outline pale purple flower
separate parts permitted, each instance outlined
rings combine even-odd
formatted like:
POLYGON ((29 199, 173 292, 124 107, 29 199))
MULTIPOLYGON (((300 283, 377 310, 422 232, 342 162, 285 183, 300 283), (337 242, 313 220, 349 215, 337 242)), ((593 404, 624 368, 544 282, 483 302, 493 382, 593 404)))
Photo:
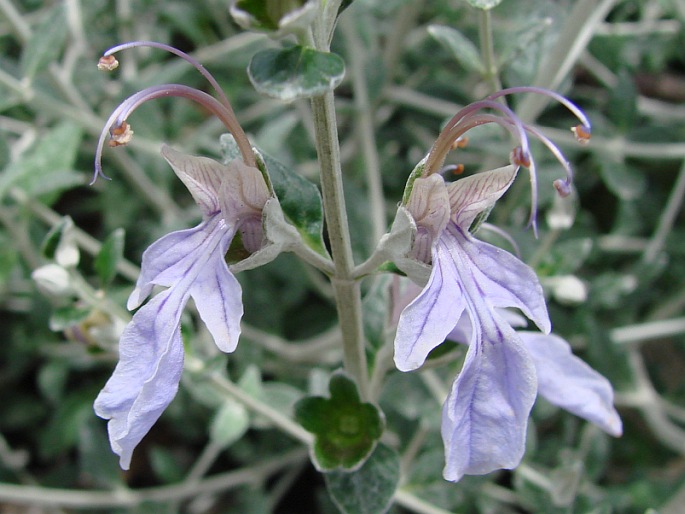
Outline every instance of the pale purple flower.
MULTIPOLYGON (((541 287, 534 272, 511 254, 474 238, 467 230, 477 214, 492 205, 507 189, 515 177, 516 168, 511 167, 478 174, 446 185, 440 174, 416 179, 407 209, 415 218, 418 241, 436 230, 437 236, 430 243, 431 274, 425 288, 400 314, 395 343, 395 363, 402 372, 415 369, 422 364, 430 351, 445 340, 463 314, 467 314, 472 326, 471 343, 462 369, 444 406, 442 432, 446 454, 445 478, 457 481, 465 474, 483 474, 499 468, 514 468, 523 456, 527 420, 537 392, 535 366, 520 338, 499 312, 499 308, 518 307, 545 332, 549 332, 550 324, 541 287), (440 219, 430 216, 448 210, 440 219), (415 204, 425 204, 425 209, 418 211, 415 204), (433 222, 432 226, 423 225, 429 219, 433 222)), ((426 253, 416 256, 428 260, 426 253)))
MULTIPOLYGON (((133 134, 125 120, 135 108, 147 100, 163 96, 181 96, 201 103, 221 119, 237 141, 243 157, 225 164, 203 157, 187 156, 168 147, 162 148, 162 154, 188 189, 202 212, 202 222, 195 228, 173 232, 154 242, 143 254, 141 274, 127 304, 129 310, 139 308, 122 334, 119 344, 119 361, 111 377, 95 401, 95 410, 98 416, 109 420, 108 431, 113 451, 120 456, 120 464, 123 469, 129 468, 133 451, 175 396, 183 369, 184 353, 180 326, 182 313, 189 299, 193 299, 199 315, 220 350, 232 353, 238 342, 243 311, 240 285, 227 266, 225 255, 235 235, 240 232, 243 248, 255 258, 267 253, 266 259, 273 259, 278 251, 264 235, 263 218, 265 211, 278 213, 280 208, 260 170, 255 167, 255 159, 248 141, 236 121, 227 99, 204 69, 180 51, 157 43, 136 42, 116 47, 108 52, 106 57, 123 48, 142 45, 165 49, 179 55, 198 67, 219 92, 220 100, 186 86, 172 84, 150 88, 135 94, 120 105, 110 117, 99 143, 96 159, 96 176, 101 173, 100 159, 107 129, 110 134, 110 146, 126 145, 133 134), (153 291, 154 285, 166 288, 140 307, 153 291)), ((116 65, 108 58, 101 67, 111 69, 116 65)))
MULTIPOLYGON (((448 123, 425 160, 417 166, 409 181, 398 217, 409 218, 414 230, 413 244, 409 253, 394 260, 413 279, 425 287, 400 315, 395 342, 395 363, 399 370, 408 371, 420 367, 429 353, 453 332, 463 316, 469 325, 468 349, 462 369, 454 383, 443 408, 442 434, 446 455, 445 478, 455 482, 465 474, 484 474, 500 468, 511 469, 518 465, 524 453, 527 421, 538 391, 538 385, 561 405, 602 425, 615 435, 620 434, 620 422, 605 420, 606 411, 595 405, 611 403, 610 387, 597 393, 595 376, 570 358, 566 347, 554 336, 548 336, 551 326, 541 286, 533 270, 508 252, 475 238, 469 231, 478 214, 489 211, 511 185, 521 164, 529 169, 534 193, 537 189, 533 159, 528 150, 527 133, 533 134, 550 149, 566 169, 567 179, 554 182, 561 195, 570 193, 572 175, 568 164, 553 143, 517 118, 507 107, 494 101, 503 92, 465 108, 448 123), (510 131, 520 142, 511 155, 513 165, 446 183, 439 172, 446 155, 469 129, 486 123, 498 123, 510 131), (540 338, 517 334, 503 314, 505 308, 518 308, 543 331, 540 338), (558 382, 544 373, 536 374, 538 356, 571 365, 570 376, 558 382), (583 410, 572 404, 573 392, 564 392, 567 386, 580 386, 585 379, 588 384, 586 397, 597 401, 583 410), (484 109, 499 111, 502 116, 479 112, 484 109)), ((582 127, 575 130, 580 139, 589 138, 589 124, 581 113, 582 127)), ((534 194, 530 222, 535 227, 536 198, 534 194)))
POLYGON ((119 455, 122 468, 128 469, 132 452, 175 396, 183 367, 183 347, 180 330, 180 318, 187 301, 192 297, 198 312, 220 350, 232 353, 238 342, 243 311, 240 285, 228 269, 224 256, 237 231, 242 230, 244 245, 249 248, 248 240, 261 247, 261 211, 269 196, 264 180, 259 171, 236 160, 227 165, 202 157, 190 157, 165 147, 162 153, 189 190, 203 212, 203 221, 194 228, 170 233, 152 244, 143 254, 142 270, 135 289, 129 297, 128 308, 134 309, 140 306, 150 294, 155 285, 169 288, 156 295, 138 310, 122 334, 119 345, 120 360, 112 376, 96 399, 95 408, 97 415, 109 420, 108 429, 113 450, 119 455))
MULTIPOLYGON (((538 394, 551 403, 593 423, 612 436, 620 436, 622 432, 622 422, 613 404, 614 396, 610 382, 581 359, 574 355, 568 342, 556 334, 547 334, 522 330, 516 330, 517 335, 521 338, 535 365, 538 383, 538 394)), ((454 330, 446 338, 459 343, 468 344, 471 340, 471 324, 466 316, 462 316, 454 330)), ((513 327, 525 327, 527 323, 524 318, 510 311, 501 311, 502 316, 513 327)))

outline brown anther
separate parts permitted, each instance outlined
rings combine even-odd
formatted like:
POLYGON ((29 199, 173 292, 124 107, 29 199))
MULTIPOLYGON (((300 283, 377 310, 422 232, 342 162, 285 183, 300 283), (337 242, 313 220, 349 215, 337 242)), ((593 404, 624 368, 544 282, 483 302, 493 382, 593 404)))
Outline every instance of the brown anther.
POLYGON ((128 123, 124 121, 120 125, 110 128, 110 139, 107 146, 114 147, 125 145, 129 143, 133 135, 133 132, 128 123))
POLYGON ((577 141, 581 144, 586 144, 590 141, 591 135, 590 129, 582 125, 578 125, 570 129, 574 134, 577 141))
POLYGON ((525 153, 520 146, 516 146, 512 151, 510 155, 510 159, 513 164, 527 168, 530 168, 531 164, 530 156, 526 151, 525 153))
POLYGON ((468 144, 469 140, 467 136, 461 136, 454 141, 451 146, 451 150, 461 149, 465 148, 468 144))
POLYGON ((97 67, 101 71, 111 71, 117 68, 119 64, 118 60, 112 55, 106 55, 108 56, 103 56, 99 59, 97 67))
POLYGON ((554 188, 556 189, 560 197, 564 198, 569 196, 571 193, 571 188, 569 184, 562 180, 555 180, 553 183, 554 188))
POLYGON ((452 171, 453 176, 454 175, 459 175, 463 173, 465 169, 465 167, 463 164, 459 163, 458 165, 457 163, 452 171))

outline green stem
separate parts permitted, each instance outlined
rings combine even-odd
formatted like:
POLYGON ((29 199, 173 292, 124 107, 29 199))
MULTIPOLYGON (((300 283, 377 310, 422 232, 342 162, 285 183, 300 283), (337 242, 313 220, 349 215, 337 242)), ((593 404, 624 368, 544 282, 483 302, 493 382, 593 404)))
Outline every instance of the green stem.
POLYGON ((242 485, 257 483, 265 480, 271 475, 283 469, 301 462, 306 456, 305 450, 299 448, 293 451, 267 459, 251 466, 228 472, 215 475, 198 482, 184 482, 177 484, 133 490, 126 489, 102 490, 63 489, 0 483, 0 499, 4 502, 26 505, 96 509, 101 508, 116 508, 134 507, 147 502, 165 502, 182 500, 196 497, 205 494, 215 494, 236 488, 242 485))
MULTIPOLYGON (((12 187, 9 192, 9 196, 23 207, 26 208, 38 218, 48 225, 54 227, 63 221, 63 216, 46 206, 38 202, 32 200, 25 192, 18 188, 12 187)), ((73 227, 74 238, 79 247, 91 255, 97 255, 102 247, 102 243, 77 227, 73 227)), ((140 273, 140 268, 125 259, 121 259, 117 264, 117 271, 124 277, 134 282, 140 273)))
MULTIPOLYGON (((215 386, 223 392, 226 393, 252 411, 265 417, 276 427, 283 432, 303 443, 310 444, 313 438, 311 434, 294 421, 265 403, 250 395, 238 386, 226 378, 215 373, 210 373, 204 376, 215 386)), ((186 357, 186 368, 195 373, 206 373, 206 369, 203 362, 196 358, 186 357)))
POLYGON ((356 381, 363 399, 368 398, 368 374, 362 325, 360 284, 353 278, 354 265, 342 181, 342 173, 340 163, 340 151, 337 130, 333 92, 328 93, 311 99, 321 177, 320 175, 324 209, 332 255, 335 267, 332 283, 334 288, 339 320, 343 338, 344 364, 345 369, 356 381))
POLYGON ((405 489, 398 489, 394 496, 395 503, 417 514, 449 514, 451 512, 433 505, 426 501, 416 496, 407 490, 405 489))
POLYGON ((479 29, 481 54, 485 70, 485 75, 484 77, 488 84, 491 92, 499 91, 503 87, 499 78, 499 71, 495 56, 494 49, 493 34, 491 12, 489 9, 482 9, 480 12, 480 31, 479 29))
POLYGON ((660 217, 657 228, 642 256, 642 261, 647 264, 653 263, 661 252, 672 229, 677 216, 681 209, 685 195, 685 160, 682 165, 670 196, 666 205, 660 217))
POLYGON ((387 225, 380 162, 375 136, 374 111, 370 101, 365 72, 364 49, 358 35, 352 18, 348 18, 340 24, 348 47, 347 53, 353 83, 355 107, 355 123, 358 134, 358 140, 361 145, 366 172, 365 174, 370 204, 370 212, 372 231, 372 245, 375 246, 386 231, 387 225))

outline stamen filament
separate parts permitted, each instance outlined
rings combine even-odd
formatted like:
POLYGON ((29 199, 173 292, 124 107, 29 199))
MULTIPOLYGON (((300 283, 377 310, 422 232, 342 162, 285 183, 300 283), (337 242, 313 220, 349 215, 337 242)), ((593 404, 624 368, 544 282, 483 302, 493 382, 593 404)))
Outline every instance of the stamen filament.
POLYGON ((591 123, 582 110, 567 98, 560 94, 554 91, 534 86, 518 86, 499 90, 485 98, 489 100, 494 100, 501 97, 521 93, 534 93, 549 97, 566 107, 572 114, 574 114, 583 125, 583 129, 589 133, 591 130, 591 123))
POLYGON ((133 41, 114 46, 106 51, 101 59, 100 69, 112 69, 116 67, 111 61, 117 62, 112 55, 126 49, 137 47, 150 47, 164 50, 182 58, 193 66, 210 84, 218 96, 218 100, 204 92, 190 87, 177 84, 169 84, 151 87, 133 95, 123 102, 110 116, 101 134, 96 152, 94 176, 91 184, 100 176, 109 179, 102 171, 101 160, 106 134, 112 127, 121 127, 129 115, 140 105, 149 100, 165 96, 177 96, 186 98, 196 101, 208 109, 220 119, 234 138, 246 165, 255 167, 256 163, 249 140, 238 122, 230 102, 216 80, 199 61, 182 51, 166 44, 152 41, 133 41))
POLYGON ((465 130, 459 125, 474 115, 479 110, 487 108, 500 111, 506 116, 500 119, 510 121, 516 128, 519 136, 518 138, 524 153, 529 153, 528 144, 523 125, 520 119, 516 116, 514 112, 506 106, 492 100, 486 99, 471 104, 460 110, 447 124, 439 136, 430 152, 426 163, 425 174, 429 175, 441 167, 445 159, 455 140, 475 125, 467 124, 469 128, 465 130))
POLYGON ((101 159, 105 141, 111 128, 121 126, 132 112, 143 103, 153 99, 170 96, 186 98, 194 101, 206 108, 221 120, 229 131, 235 138, 244 161, 246 165, 256 167, 256 162, 250 144, 246 137, 242 138, 236 137, 236 133, 244 134, 232 112, 228 110, 226 106, 210 95, 194 88, 178 84, 165 84, 147 88, 127 98, 109 117, 102 131, 98 142, 95 159, 95 170, 91 185, 100 176, 108 178, 102 171, 101 159))
POLYGON ((201 63, 191 56, 176 48, 163 43, 152 41, 134 41, 120 44, 113 47, 104 52, 103 56, 108 57, 123 50, 138 47, 150 47, 164 50, 177 56, 185 60, 201 73, 205 79, 209 82, 219 97, 220 101, 233 113, 232 107, 225 94, 214 77, 201 63))

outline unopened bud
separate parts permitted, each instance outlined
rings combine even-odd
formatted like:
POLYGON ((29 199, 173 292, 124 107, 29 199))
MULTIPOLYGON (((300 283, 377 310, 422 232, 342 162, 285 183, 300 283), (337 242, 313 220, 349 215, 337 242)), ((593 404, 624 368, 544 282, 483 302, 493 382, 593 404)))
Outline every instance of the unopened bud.
POLYGON ((56 264, 49 264, 36 269, 31 275, 40 291, 49 296, 58 297, 63 297, 72 293, 69 274, 66 269, 56 264))
POLYGON ((567 305, 575 305, 580 304, 586 301, 588 292, 587 285, 577 277, 573 275, 561 275, 563 276, 550 277, 546 281, 547 285, 551 287, 553 296, 559 303, 567 305))

